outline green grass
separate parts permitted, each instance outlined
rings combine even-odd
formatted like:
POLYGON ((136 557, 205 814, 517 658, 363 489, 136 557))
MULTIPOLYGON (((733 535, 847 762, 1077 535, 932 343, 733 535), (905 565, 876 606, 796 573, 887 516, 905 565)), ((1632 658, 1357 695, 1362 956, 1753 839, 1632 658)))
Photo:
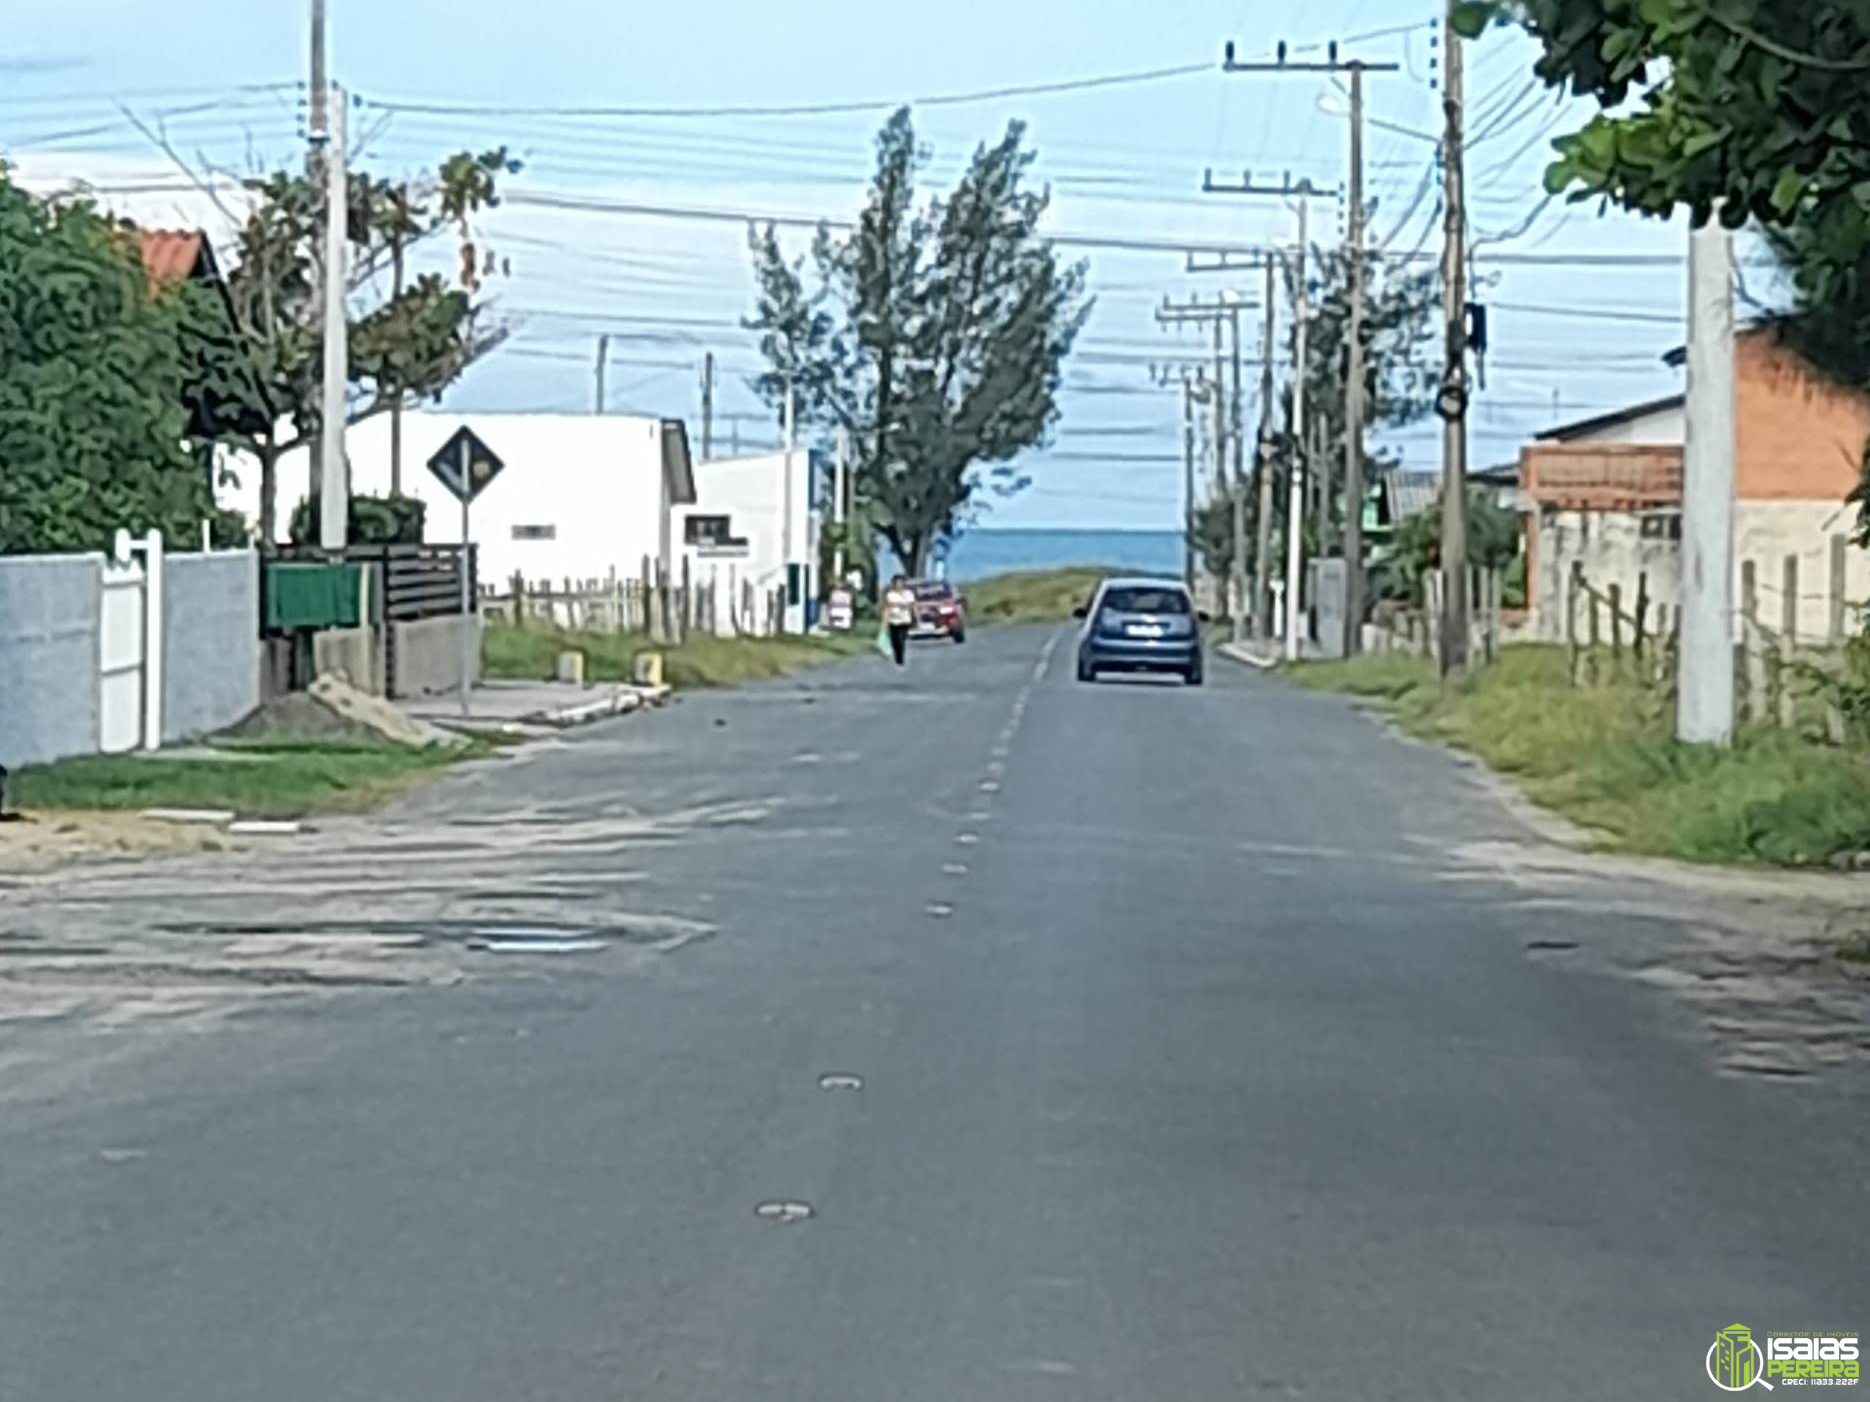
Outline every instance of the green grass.
POLYGON ((25 812, 53 810, 138 810, 151 807, 230 809, 245 817, 295 818, 317 813, 357 811, 376 805, 464 757, 485 753, 488 747, 477 743, 454 749, 417 749, 382 743, 287 742, 230 746, 230 758, 168 759, 137 755, 87 756, 21 769, 8 780, 9 805, 25 812))
POLYGON ((631 681, 636 655, 649 651, 663 654, 665 682, 678 689, 724 686, 791 674, 803 668, 863 653, 873 646, 873 630, 860 625, 851 632, 820 637, 726 638, 695 634, 678 646, 657 646, 640 634, 619 634, 501 625, 488 628, 484 634, 483 657, 486 675, 498 679, 548 679, 556 675, 558 654, 567 650, 584 653, 588 681, 631 681))
POLYGON ((1532 799, 1591 830, 1605 849, 1703 862, 1805 866, 1870 846, 1870 758, 1860 750, 1834 748, 1777 728, 1745 727, 1728 750, 1686 746, 1673 741, 1667 694, 1629 682, 1574 689, 1567 685, 1565 652, 1554 647, 1522 646, 1505 649, 1496 665, 1445 691, 1426 659, 1390 656, 1294 666, 1286 674, 1300 685, 1372 698, 1412 733, 1464 749, 1520 782, 1532 799))
POLYGON ((1052 621, 1071 617, 1073 609, 1086 603, 1099 582, 1110 574, 1122 572, 1108 568, 1084 566, 999 574, 964 586, 970 624, 1052 621))

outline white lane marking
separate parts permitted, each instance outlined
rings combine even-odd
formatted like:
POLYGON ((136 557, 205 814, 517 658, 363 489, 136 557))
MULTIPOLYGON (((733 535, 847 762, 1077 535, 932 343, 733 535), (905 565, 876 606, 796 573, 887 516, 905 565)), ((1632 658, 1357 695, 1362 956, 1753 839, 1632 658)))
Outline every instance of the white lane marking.
POLYGON ((1056 630, 1048 639, 1033 670, 1032 678, 1035 683, 1042 681, 1047 673, 1052 657, 1063 635, 1063 629, 1056 630))
POLYGON ((943 874, 951 876, 965 875, 969 869, 965 863, 955 862, 944 863, 942 868, 943 874))
POLYGON ((991 776, 999 776, 1004 774, 1006 766, 1000 758, 994 758, 986 767, 986 772, 991 776))
POLYGON ((996 780, 988 779, 982 781, 979 785, 980 792, 992 794, 999 791, 1002 785, 996 780))
POLYGON ((991 821, 993 815, 990 810, 978 809, 965 815, 965 821, 980 823, 991 821))
POLYGON ((978 835, 972 832, 964 831, 956 834, 956 842, 961 845, 972 845, 979 841, 978 835))
POLYGON ((925 908, 928 915, 935 918, 944 918, 950 916, 955 908, 951 904, 944 902, 929 902, 925 908))

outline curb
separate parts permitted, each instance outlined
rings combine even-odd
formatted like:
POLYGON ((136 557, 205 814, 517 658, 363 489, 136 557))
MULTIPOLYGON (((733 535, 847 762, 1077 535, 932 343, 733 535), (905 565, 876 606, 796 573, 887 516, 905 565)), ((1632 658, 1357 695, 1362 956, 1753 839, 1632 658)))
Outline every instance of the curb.
POLYGON ((671 690, 667 686, 638 688, 625 686, 615 689, 611 693, 596 700, 534 714, 525 718, 527 722, 563 729, 590 723, 618 715, 630 713, 650 705, 661 705, 671 690))
POLYGON ((1245 647, 1231 643, 1220 644, 1216 650, 1220 655, 1262 671, 1273 671, 1279 666, 1279 659, 1267 659, 1257 656, 1245 647))

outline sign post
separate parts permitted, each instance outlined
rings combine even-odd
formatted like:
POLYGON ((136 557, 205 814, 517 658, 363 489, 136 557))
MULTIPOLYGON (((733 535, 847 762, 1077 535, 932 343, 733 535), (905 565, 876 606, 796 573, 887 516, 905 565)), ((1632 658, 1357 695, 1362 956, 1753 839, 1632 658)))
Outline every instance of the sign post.
POLYGON ((461 503, 461 541, 458 565, 460 611, 460 667, 459 686, 461 713, 465 718, 471 714, 471 693, 475 653, 478 637, 474 624, 471 570, 470 504, 504 467, 503 461, 464 425, 428 460, 428 469, 461 503))

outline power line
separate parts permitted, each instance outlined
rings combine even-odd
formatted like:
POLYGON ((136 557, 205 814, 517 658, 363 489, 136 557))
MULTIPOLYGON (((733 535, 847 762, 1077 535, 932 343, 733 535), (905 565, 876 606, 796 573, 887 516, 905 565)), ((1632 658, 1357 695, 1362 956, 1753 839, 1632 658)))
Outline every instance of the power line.
POLYGON ((1164 81, 1212 71, 1214 63, 1202 62, 1059 81, 925 96, 909 99, 874 99, 787 105, 722 105, 707 107, 641 107, 521 105, 366 100, 366 104, 386 111, 446 115, 518 116, 545 115, 615 118, 686 119, 698 118, 810 116, 861 113, 908 106, 940 107, 1164 81))

